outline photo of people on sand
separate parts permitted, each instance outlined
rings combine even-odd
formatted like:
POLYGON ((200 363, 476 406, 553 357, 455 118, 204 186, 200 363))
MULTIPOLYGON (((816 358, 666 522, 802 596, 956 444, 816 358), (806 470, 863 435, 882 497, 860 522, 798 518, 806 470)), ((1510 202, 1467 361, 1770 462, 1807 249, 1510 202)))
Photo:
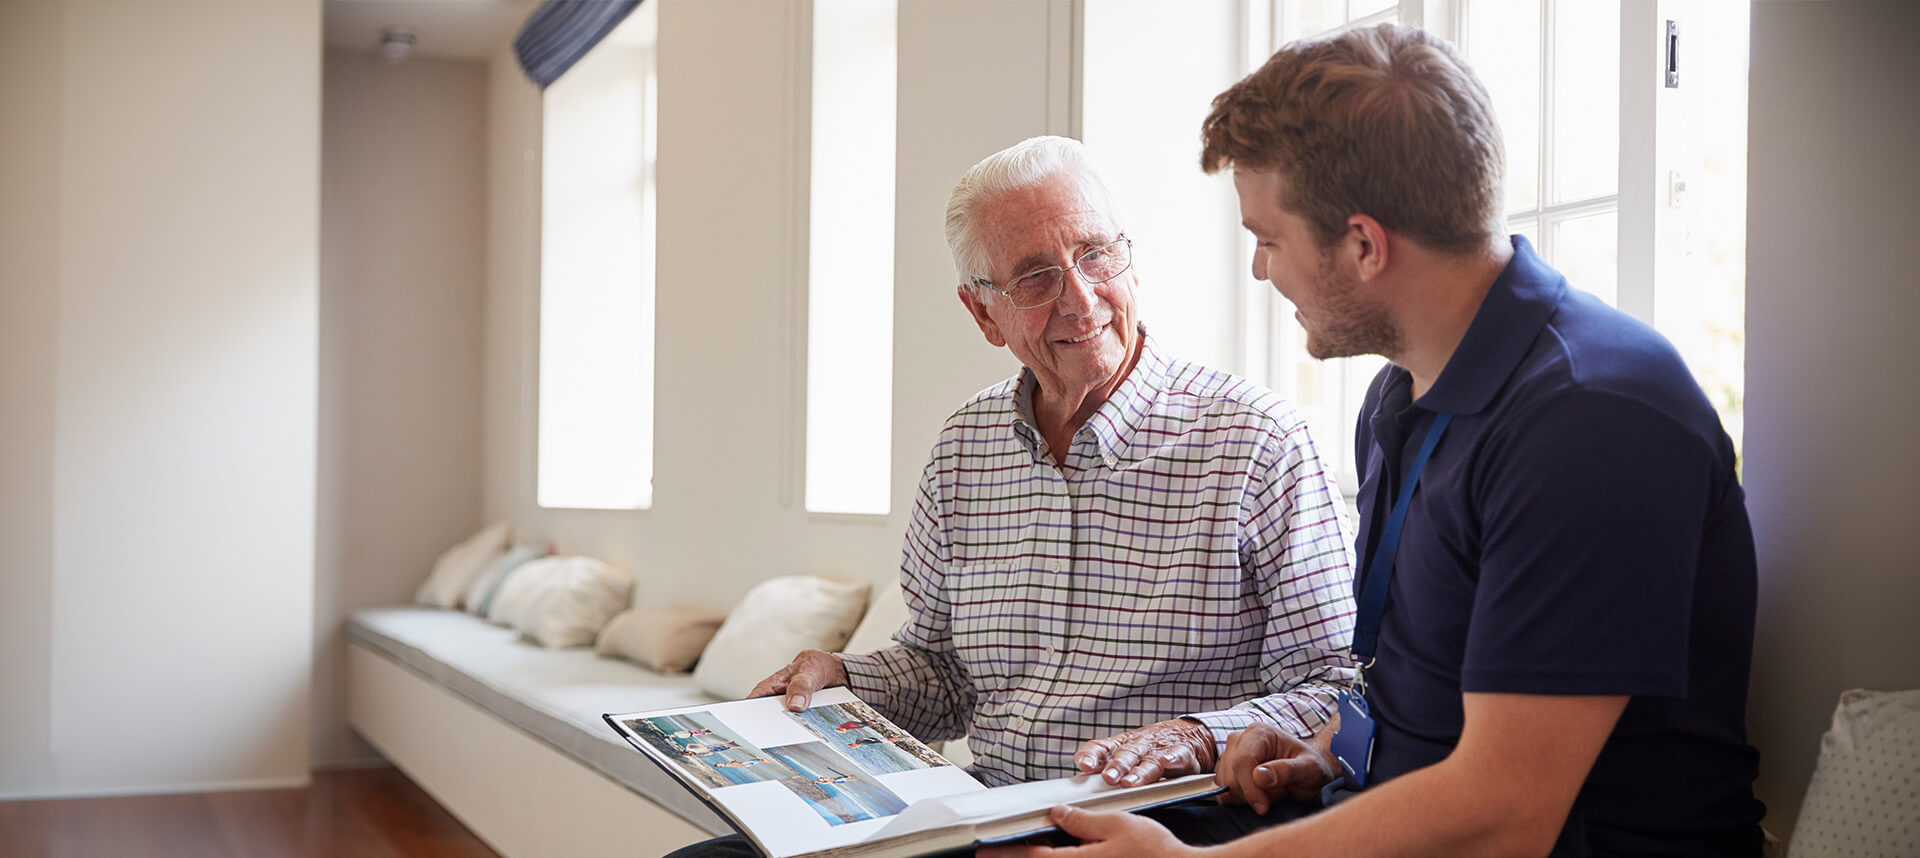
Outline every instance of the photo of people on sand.
POLYGON ((637 736, 712 788, 796 777, 794 771, 742 739, 711 715, 703 713, 633 719, 623 722, 637 736))
POLYGON ((950 765, 918 740, 889 723, 863 702, 852 702, 814 707, 789 715, 834 748, 874 774, 885 774, 950 765))
POLYGON ((904 801, 869 776, 817 742, 766 748, 765 753, 775 758, 794 774, 779 781, 830 824, 834 826, 895 815, 905 808, 904 801))

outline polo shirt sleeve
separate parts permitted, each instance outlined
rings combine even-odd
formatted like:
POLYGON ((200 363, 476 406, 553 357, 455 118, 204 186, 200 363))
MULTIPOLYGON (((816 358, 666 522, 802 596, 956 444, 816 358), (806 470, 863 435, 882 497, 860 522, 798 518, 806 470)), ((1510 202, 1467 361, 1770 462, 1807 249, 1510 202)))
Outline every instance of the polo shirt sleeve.
POLYGON ((851 691, 921 741, 938 742, 965 737, 970 724, 975 696, 972 686, 954 651, 949 624, 950 605, 944 590, 944 574, 951 558, 936 499, 937 460, 924 471, 902 549, 901 585, 909 618, 894 636, 897 645, 866 655, 842 654, 851 691))
POLYGON ((1689 619, 1705 517, 1713 490, 1714 453, 1705 442, 1650 405, 1620 394, 1574 389, 1557 394, 1489 436, 1471 476, 1484 539, 1461 673, 1463 691, 1502 693, 1685 696, 1689 619))

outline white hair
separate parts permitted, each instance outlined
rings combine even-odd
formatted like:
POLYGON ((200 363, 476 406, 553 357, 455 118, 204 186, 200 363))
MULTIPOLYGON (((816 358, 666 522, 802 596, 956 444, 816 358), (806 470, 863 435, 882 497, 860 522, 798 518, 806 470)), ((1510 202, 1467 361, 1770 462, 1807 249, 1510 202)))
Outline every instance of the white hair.
POLYGON ((1119 219, 1110 195, 1080 140, 1056 136, 1031 137, 993 154, 974 165, 960 179, 949 196, 945 219, 945 234, 961 281, 983 296, 986 290, 975 282, 975 278, 991 279, 990 264, 975 232, 982 212, 991 202, 1007 192, 1037 186, 1058 175, 1069 175, 1078 181, 1088 199, 1114 223, 1119 219))

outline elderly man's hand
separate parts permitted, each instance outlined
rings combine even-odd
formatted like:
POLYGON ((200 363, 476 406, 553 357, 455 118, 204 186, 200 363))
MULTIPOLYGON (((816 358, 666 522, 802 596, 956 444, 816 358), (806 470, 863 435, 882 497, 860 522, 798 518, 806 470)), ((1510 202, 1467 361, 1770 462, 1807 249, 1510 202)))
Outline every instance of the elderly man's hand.
POLYGON ((1228 790, 1222 801, 1243 801, 1264 816, 1276 796, 1305 801, 1315 796, 1321 788, 1339 775, 1339 766, 1324 743, 1333 735, 1331 726, 1309 742, 1288 735, 1268 724, 1257 722, 1229 738, 1215 772, 1216 782, 1228 790))
POLYGON ((812 695, 822 688, 847 683, 847 676, 844 665, 837 656, 817 649, 808 649, 798 654, 793 661, 757 684, 748 697, 757 697, 786 694, 785 706, 792 711, 801 711, 807 709, 812 695))
POLYGON ((1213 768, 1215 743, 1212 732, 1198 722, 1174 718, 1113 736, 1087 742, 1075 753, 1074 760, 1081 773, 1101 772, 1104 780, 1110 784, 1135 786, 1163 778, 1208 772, 1213 768))

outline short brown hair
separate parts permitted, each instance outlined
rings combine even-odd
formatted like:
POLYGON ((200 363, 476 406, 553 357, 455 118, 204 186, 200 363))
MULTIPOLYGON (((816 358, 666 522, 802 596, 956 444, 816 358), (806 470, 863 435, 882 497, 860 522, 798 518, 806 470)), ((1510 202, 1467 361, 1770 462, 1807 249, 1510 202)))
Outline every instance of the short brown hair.
POLYGON ((1202 128, 1202 168, 1210 174, 1227 167, 1277 170, 1284 182, 1283 208, 1308 220, 1323 247, 1345 232, 1348 216, 1366 213, 1390 230, 1437 251, 1466 253, 1500 232, 1504 154, 1500 131, 1487 91, 1450 44, 1421 30, 1383 23, 1323 40, 1289 44, 1260 68, 1216 97, 1202 128))

